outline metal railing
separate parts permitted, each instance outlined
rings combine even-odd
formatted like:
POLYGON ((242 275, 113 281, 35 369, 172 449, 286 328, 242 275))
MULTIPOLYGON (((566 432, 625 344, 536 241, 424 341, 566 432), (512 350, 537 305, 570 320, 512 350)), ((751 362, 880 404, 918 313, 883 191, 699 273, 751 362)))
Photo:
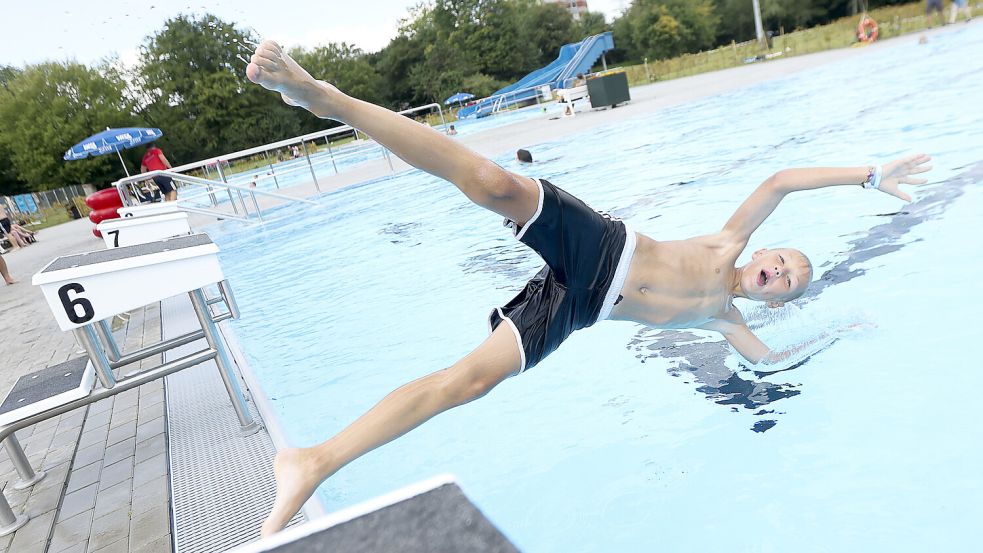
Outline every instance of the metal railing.
MULTIPOLYGON (((203 191, 191 195, 181 194, 178 202, 184 210, 218 217, 247 220, 249 212, 244 199, 248 195, 261 221, 263 217, 254 195, 268 196, 293 201, 314 202, 277 194, 260 188, 260 184, 272 181, 272 188, 279 190, 283 187, 292 185, 305 173, 310 173, 310 180, 318 193, 322 192, 319 174, 326 169, 336 174, 341 172, 346 164, 353 165, 381 157, 385 159, 391 172, 396 172, 389 150, 351 126, 343 125, 332 128, 205 159, 172 168, 167 171, 153 171, 122 179, 114 183, 119 191, 125 205, 133 205, 140 196, 135 189, 136 183, 147 180, 156 175, 165 175, 182 184, 203 187, 203 191), (258 165, 232 173, 232 162, 252 158, 258 165), (269 154, 273 151, 294 148, 298 155, 287 159, 276 159, 269 154), (332 147, 332 138, 341 135, 354 135, 355 142, 332 147), (311 151, 310 146, 323 138, 327 151, 311 151), (222 211, 223 204, 230 204, 232 212, 222 211), (200 176, 188 174, 196 171, 200 176)), ((402 116, 435 109, 439 115, 441 131, 448 125, 442 108, 437 102, 399 111, 402 116)))
POLYGON ((204 191, 200 194, 180 199, 177 202, 184 211, 214 216, 218 218, 238 220, 245 222, 251 221, 249 207, 245 199, 247 195, 250 199, 257 219, 262 223, 263 219, 262 209, 256 197, 257 195, 269 197, 290 202, 297 202, 315 205, 320 205, 314 201, 262 190, 230 184, 226 182, 207 179, 179 173, 172 170, 162 171, 149 172, 125 178, 114 183, 124 205, 130 206, 139 204, 140 195, 138 188, 140 183, 156 176, 166 176, 187 186, 203 187, 204 191), (220 204, 216 198, 217 193, 223 191, 227 193, 233 214, 215 208, 220 204), (213 208, 206 208, 189 205, 190 201, 202 197, 210 198, 213 208))

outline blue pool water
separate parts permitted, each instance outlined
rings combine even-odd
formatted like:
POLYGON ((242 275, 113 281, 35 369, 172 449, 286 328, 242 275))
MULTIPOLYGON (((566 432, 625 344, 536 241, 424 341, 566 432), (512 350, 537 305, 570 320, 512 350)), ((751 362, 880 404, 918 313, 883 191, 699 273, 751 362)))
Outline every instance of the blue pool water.
MULTIPOLYGON (((795 194, 756 232, 742 261, 759 247, 798 246, 813 259, 817 280, 798 305, 771 311, 738 301, 757 333, 775 349, 833 331, 808 357, 777 373, 755 373, 711 333, 649 330, 631 323, 607 322, 574 334, 555 354, 529 372, 505 382, 485 398, 443 415, 341 470, 319 489, 330 510, 338 509, 439 473, 453 473, 476 503, 525 552, 776 551, 963 551, 976 549, 975 522, 983 518, 980 470, 983 413, 973 381, 980 366, 969 346, 980 338, 980 298, 983 144, 983 25, 958 26, 920 46, 914 36, 831 65, 660 111, 635 121, 529 146, 540 163, 519 168, 506 154, 497 161, 510 170, 536 172, 659 240, 715 232, 745 197, 769 174, 789 166, 856 165, 924 150, 935 157, 935 168, 911 205, 855 186, 795 194)), ((243 317, 233 325, 293 444, 321 442, 406 381, 451 364, 486 337, 486 313, 509 299, 540 266, 537 257, 511 238, 498 217, 469 204, 452 186, 415 170, 325 195, 318 206, 297 208, 261 233, 226 224, 208 231, 221 246, 223 265, 237 292, 243 317)))

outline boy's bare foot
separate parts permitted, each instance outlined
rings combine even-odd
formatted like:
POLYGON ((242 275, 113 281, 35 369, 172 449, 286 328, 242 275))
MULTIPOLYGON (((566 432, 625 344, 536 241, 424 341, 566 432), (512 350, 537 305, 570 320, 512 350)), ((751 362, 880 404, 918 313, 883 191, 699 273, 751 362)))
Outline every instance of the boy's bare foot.
POLYGON ((18 281, 15 280, 11 278, 12 279, 4 279, 6 284, 9 285, 16 284, 18 281))
POLYGON ((324 477, 321 469, 312 449, 284 449, 277 453, 274 462, 274 471, 277 489, 274 504, 261 529, 261 536, 266 537, 281 530, 311 496, 324 477))
POLYGON ((325 91, 337 92, 336 88, 329 84, 315 79, 295 61, 274 41, 266 40, 257 47, 246 69, 247 78, 269 90, 280 92, 285 102, 291 105, 302 107, 321 117, 327 117, 331 114, 324 112, 328 106, 323 105, 325 91))

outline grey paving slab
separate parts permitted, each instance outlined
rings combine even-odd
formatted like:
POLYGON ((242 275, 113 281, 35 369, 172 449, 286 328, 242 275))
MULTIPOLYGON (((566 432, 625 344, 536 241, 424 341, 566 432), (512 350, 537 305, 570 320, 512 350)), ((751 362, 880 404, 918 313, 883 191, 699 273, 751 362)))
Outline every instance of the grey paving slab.
POLYGON ((112 464, 127 457, 133 456, 135 449, 135 437, 130 437, 118 443, 108 446, 105 450, 103 459, 105 464, 112 464))
POLYGON ((78 450, 75 457, 74 466, 78 467, 82 467, 92 463, 98 462, 102 460, 105 449, 105 445, 101 443, 97 443, 84 449, 78 450))
POLYGON ((115 510, 121 505, 131 503, 132 497, 133 482, 132 479, 126 479, 119 483, 99 491, 95 501, 95 511, 94 516, 98 518, 107 514, 115 510))
POLYGON ((65 492, 70 493, 95 483, 99 480, 102 469, 102 462, 98 461, 80 468, 77 470, 72 471, 65 492))
POLYGON ((42 551, 46 548, 50 530, 52 524, 56 513, 53 510, 32 518, 28 523, 17 532, 10 546, 11 551, 16 552, 34 550, 38 550, 42 551), (39 545, 41 549, 37 549, 39 545))
POLYGON ((126 553, 130 552, 127 539, 122 539, 103 548, 94 549, 91 543, 88 549, 87 548, 88 553, 126 553))
POLYGON ((152 437, 137 444, 135 458, 135 463, 141 463, 158 455, 165 453, 167 444, 166 434, 161 433, 152 437))
POLYGON ((58 553, 63 550, 87 542, 90 532, 93 510, 88 510, 77 515, 63 520, 59 520, 55 523, 51 539, 49 543, 49 553, 58 553))
POLYGON ((140 486, 154 479, 167 475, 167 462, 166 455, 161 454, 135 465, 133 481, 134 486, 140 486))
POLYGON ((172 540, 170 534, 161 536, 139 547, 130 550, 131 553, 170 553, 172 550, 172 540))
POLYGON ((95 506, 99 486, 93 483, 86 487, 73 492, 67 493, 64 497, 59 512, 58 521, 64 520, 91 509, 95 506))
POLYGON ((165 417, 161 416, 139 425, 136 429, 136 440, 138 444, 142 442, 158 436, 163 435, 166 429, 166 422, 165 417))
POLYGON ((124 481, 132 478, 134 462, 134 457, 127 457, 117 462, 102 468, 99 484, 101 491, 109 488, 124 481))
POLYGON ((129 505, 127 504, 121 508, 93 520, 89 540, 88 551, 98 551, 120 542, 126 545, 129 537, 130 516, 129 505))
POLYGON ((129 545, 130 549, 138 549, 145 546, 158 539, 170 533, 170 526, 169 513, 167 507, 162 505, 151 509, 132 518, 130 522, 130 528, 129 545))
MULTIPOLYGON (((87 542, 82 542, 77 544, 61 551, 57 553, 85 553, 87 548, 87 542)), ((56 553, 49 548, 48 553, 56 553)))
POLYGON ((134 417, 134 419, 114 427, 111 426, 107 436, 106 446, 109 447, 136 436, 137 432, 137 421, 134 417))
POLYGON ((81 450, 89 447, 96 446, 105 449, 109 432, 108 417, 105 417, 106 423, 103 425, 83 432, 80 437, 77 446, 81 450))
POLYGON ((48 513, 55 513, 61 501, 63 494, 62 486, 53 486, 46 488, 40 488, 36 487, 31 490, 31 494, 26 502, 24 510, 32 519, 48 513))
POLYGON ((150 510, 166 503, 170 496, 170 489, 167 477, 160 477, 151 480, 145 483, 140 486, 140 493, 134 495, 131 506, 132 516, 144 513, 150 510))

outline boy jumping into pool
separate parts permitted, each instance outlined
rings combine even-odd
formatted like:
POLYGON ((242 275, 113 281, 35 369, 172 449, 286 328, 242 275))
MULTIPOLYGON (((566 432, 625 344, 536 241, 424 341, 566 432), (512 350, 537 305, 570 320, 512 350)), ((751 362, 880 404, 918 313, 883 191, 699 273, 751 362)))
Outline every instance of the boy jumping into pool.
POLYGON ((505 217, 516 238, 537 252, 547 264, 514 299, 490 313, 491 335, 473 351, 451 366, 398 388, 337 435, 314 447, 279 451, 274 462, 277 490, 275 503, 261 530, 264 536, 280 530, 326 478, 356 458, 412 430, 439 413, 481 397, 505 379, 532 368, 557 348, 570 333, 606 319, 633 321, 657 328, 699 328, 717 331, 744 357, 754 364, 780 362, 803 348, 774 353, 753 334, 732 302, 734 296, 763 301, 774 307, 801 296, 812 278, 812 266, 804 254, 794 249, 757 250, 748 264, 734 267, 752 234, 788 193, 837 185, 864 186, 910 201, 898 184, 922 184, 927 181, 912 176, 927 171, 929 156, 915 155, 880 166, 780 170, 761 184, 717 233, 678 241, 658 241, 631 231, 623 222, 595 212, 580 200, 542 178, 538 180, 511 173, 433 129, 381 107, 345 95, 332 85, 314 79, 276 44, 268 40, 258 47, 246 70, 248 79, 280 94, 287 103, 303 107, 319 117, 339 120, 366 133, 411 165, 451 182, 476 204, 505 217))

